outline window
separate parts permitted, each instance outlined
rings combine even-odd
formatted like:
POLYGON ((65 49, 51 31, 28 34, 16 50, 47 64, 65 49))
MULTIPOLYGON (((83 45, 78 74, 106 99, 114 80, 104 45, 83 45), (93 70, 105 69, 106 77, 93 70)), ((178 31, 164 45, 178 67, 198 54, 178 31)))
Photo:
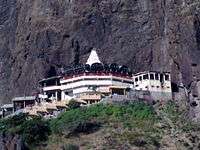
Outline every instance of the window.
POLYGON ((142 76, 139 76, 139 80, 142 81, 142 76))
POLYGON ((148 74, 144 75, 143 76, 144 81, 145 80, 149 79, 149 78, 148 74))
POLYGON ((154 74, 150 74, 150 80, 154 80, 154 74))
POLYGON ((135 78, 135 82, 138 82, 138 78, 135 78))
POLYGON ((168 81, 169 81, 169 75, 165 75, 165 80, 168 81))
POLYGON ((155 80, 159 80, 159 76, 157 72, 155 75, 155 80))

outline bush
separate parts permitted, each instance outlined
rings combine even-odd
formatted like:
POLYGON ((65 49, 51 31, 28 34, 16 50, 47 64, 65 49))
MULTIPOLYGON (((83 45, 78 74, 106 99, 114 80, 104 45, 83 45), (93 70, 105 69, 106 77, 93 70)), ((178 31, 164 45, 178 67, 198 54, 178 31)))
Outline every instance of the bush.
POLYGON ((0 129, 2 133, 8 133, 20 135, 25 143, 29 145, 35 145, 47 140, 50 133, 50 129, 49 124, 48 122, 39 117, 36 117, 32 119, 28 118, 28 116, 24 114, 20 114, 9 118, 0 120, 0 129))
POLYGON ((71 110, 63 114, 59 117, 57 119, 53 119, 50 123, 51 128, 54 133, 59 134, 63 134, 68 136, 69 135, 73 135, 79 133, 88 133, 92 132, 92 131, 97 129, 100 125, 97 121, 96 123, 95 120, 90 120, 90 116, 85 113, 84 109, 73 109, 75 110, 71 110))
POLYGON ((21 125, 28 119, 28 116, 26 114, 22 114, 22 113, 20 114, 9 118, 3 119, 0 120, 0 132, 4 132, 8 133, 6 132, 11 132, 11 133, 16 131, 19 127, 21 125))
POLYGON ((76 102, 75 100, 71 100, 68 105, 69 108, 71 109, 75 109, 80 107, 80 103, 76 102))
POLYGON ((27 144, 32 145, 36 145, 41 143, 42 142, 46 141, 48 138, 49 133, 50 135, 50 129, 49 124, 48 122, 41 119, 42 118, 36 117, 38 118, 34 118, 30 120, 28 120, 21 125, 21 129, 20 134, 22 135, 23 139, 27 144))

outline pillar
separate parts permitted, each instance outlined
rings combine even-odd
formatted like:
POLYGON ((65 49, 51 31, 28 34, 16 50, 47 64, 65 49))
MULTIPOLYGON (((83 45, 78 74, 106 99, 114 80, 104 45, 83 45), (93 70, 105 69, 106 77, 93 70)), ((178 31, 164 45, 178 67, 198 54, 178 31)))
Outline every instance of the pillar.
POLYGON ((13 102, 13 113, 14 113, 16 109, 15 102, 13 102))
POLYGON ((2 118, 6 117, 5 116, 5 111, 3 107, 2 112, 2 118))
POLYGON ((58 92, 56 91, 55 93, 56 101, 58 101, 58 92))

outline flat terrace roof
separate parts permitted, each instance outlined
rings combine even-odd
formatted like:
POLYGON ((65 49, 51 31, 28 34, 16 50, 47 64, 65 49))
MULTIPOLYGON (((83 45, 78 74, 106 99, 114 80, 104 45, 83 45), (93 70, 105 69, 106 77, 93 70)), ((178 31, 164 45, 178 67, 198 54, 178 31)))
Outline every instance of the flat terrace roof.
POLYGON ((13 108, 13 104, 5 104, 1 106, 1 109, 13 108))
POLYGON ((137 76, 143 74, 152 73, 156 73, 163 74, 161 73, 166 74, 170 74, 170 72, 166 72, 156 71, 145 71, 141 72, 138 73, 132 75, 134 76, 137 76))
POLYGON ((126 89, 130 87, 122 86, 109 86, 109 88, 120 89, 126 89))
POLYGON ((60 76, 55 76, 47 78, 40 80, 39 79, 39 83, 40 83, 51 80, 60 79, 62 77, 60 76))
POLYGON ((13 102, 20 101, 29 101, 37 99, 36 98, 36 96, 26 96, 24 97, 16 97, 12 99, 13 102))
POLYGON ((94 78, 99 79, 116 78, 123 78, 123 80, 132 80, 132 77, 126 76, 121 76, 117 74, 111 74, 113 73, 106 74, 102 74, 88 73, 89 74, 85 73, 87 74, 82 74, 70 76, 62 76, 64 77, 60 79, 63 80, 74 80, 76 79, 77 81, 77 78, 87 78, 85 79, 89 78, 87 79, 91 78, 96 79, 94 78))

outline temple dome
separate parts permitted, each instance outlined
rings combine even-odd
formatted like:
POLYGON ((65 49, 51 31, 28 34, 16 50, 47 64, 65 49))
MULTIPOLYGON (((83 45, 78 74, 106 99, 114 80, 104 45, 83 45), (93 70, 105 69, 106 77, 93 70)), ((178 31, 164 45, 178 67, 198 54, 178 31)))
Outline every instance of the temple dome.
POLYGON ((101 61, 100 61, 97 53, 95 48, 93 48, 88 59, 86 63, 87 64, 91 65, 95 63, 101 63, 101 61))

